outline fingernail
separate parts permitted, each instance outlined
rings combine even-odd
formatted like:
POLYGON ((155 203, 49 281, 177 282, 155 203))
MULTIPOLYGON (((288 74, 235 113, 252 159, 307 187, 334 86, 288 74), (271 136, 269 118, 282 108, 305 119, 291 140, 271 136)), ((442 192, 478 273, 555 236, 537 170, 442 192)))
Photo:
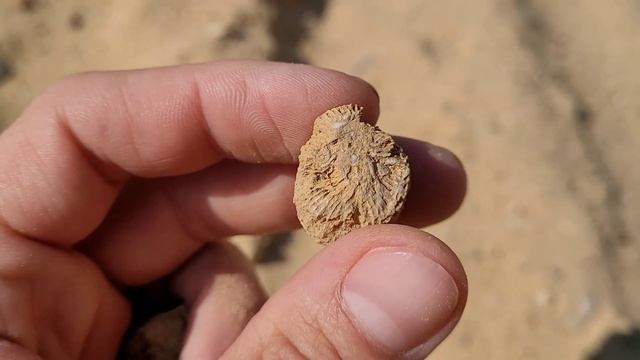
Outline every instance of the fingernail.
POLYGON ((432 144, 428 144, 428 154, 434 159, 440 163, 455 168, 460 168, 460 162, 455 156, 452 152, 444 148, 432 144))
POLYGON ((430 339, 442 333, 441 330, 449 323, 458 302, 458 289, 451 275, 439 264, 428 257, 405 250, 393 249, 379 249, 366 254, 350 271, 343 282, 342 295, 344 304, 360 331, 371 341, 386 350, 395 354, 403 354, 430 343, 430 339))

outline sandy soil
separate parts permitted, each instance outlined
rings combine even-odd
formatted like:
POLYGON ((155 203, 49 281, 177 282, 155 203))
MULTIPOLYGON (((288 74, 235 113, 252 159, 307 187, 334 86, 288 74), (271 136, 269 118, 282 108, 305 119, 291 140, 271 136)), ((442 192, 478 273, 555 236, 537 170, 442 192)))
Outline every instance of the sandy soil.
MULTIPOLYGON (((427 229, 443 239, 460 255, 470 277, 469 305, 459 327, 434 354, 432 359, 640 359, 638 334, 631 331, 640 321, 640 196, 640 73, 640 5, 630 0, 597 1, 489 0, 323 1, 247 0, 225 1, 156 1, 6 0, 0 2, 0 124, 7 126, 38 92, 64 75, 78 71, 134 68, 232 58, 249 58, 307 62, 361 76, 378 88, 382 101, 381 126, 394 134, 417 137, 455 150, 465 162, 469 176, 469 195, 461 210, 450 220, 427 229)), ((253 239, 238 240, 244 249, 258 258, 260 275, 271 292, 320 248, 302 234, 268 237, 258 247, 253 239)))

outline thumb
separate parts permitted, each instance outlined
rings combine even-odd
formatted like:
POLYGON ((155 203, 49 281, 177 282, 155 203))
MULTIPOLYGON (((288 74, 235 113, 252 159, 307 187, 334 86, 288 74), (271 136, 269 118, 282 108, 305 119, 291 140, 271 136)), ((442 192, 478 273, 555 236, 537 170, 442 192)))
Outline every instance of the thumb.
POLYGON ((396 225, 380 225, 357 230, 344 237, 316 256, 270 299, 254 317, 225 354, 226 358, 387 358, 391 357, 424 358, 444 339, 457 323, 466 302, 467 286, 464 270, 453 252, 435 237, 413 228, 396 225))

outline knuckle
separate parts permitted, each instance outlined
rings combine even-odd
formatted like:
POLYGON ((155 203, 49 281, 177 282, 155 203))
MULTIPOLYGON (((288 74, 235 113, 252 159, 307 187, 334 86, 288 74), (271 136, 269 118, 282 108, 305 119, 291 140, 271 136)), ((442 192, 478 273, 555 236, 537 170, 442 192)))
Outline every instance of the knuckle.
POLYGON ((295 360, 302 359, 306 359, 307 357, 303 355, 297 347, 287 336, 283 336, 283 334, 278 334, 271 337, 269 341, 266 343, 261 354, 261 358, 266 360, 271 359, 290 359, 295 360))

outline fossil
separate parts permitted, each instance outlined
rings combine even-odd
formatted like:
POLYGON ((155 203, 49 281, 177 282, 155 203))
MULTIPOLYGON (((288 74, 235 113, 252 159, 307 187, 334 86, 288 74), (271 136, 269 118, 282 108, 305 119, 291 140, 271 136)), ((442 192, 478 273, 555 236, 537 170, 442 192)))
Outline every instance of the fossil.
POLYGON ((362 107, 351 105, 343 105, 327 111, 315 120, 313 132, 309 140, 301 149, 295 184, 294 201, 298 217, 304 229, 322 244, 329 244, 354 229, 375 224, 389 223, 395 220, 402 210, 409 187, 410 171, 407 156, 391 136, 376 127, 361 121, 362 107))

